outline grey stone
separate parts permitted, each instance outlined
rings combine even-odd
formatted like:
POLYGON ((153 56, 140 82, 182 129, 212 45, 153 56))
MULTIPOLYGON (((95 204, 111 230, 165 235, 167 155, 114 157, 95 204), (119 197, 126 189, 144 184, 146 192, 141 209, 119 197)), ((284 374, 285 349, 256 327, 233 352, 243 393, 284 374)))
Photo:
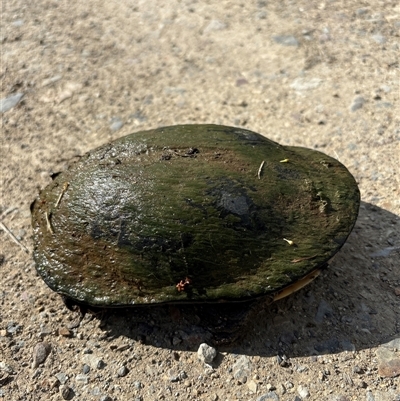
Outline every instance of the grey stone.
POLYGON ((376 103, 376 107, 379 108, 392 108, 393 106, 394 105, 390 102, 380 101, 376 103))
POLYGON ((65 400, 70 400, 72 399, 74 395, 74 391, 70 387, 65 385, 61 385, 59 388, 60 393, 62 398, 65 400))
POLYGON ((14 369, 9 365, 2 361, 1 363, 0 361, 0 371, 3 371, 9 374, 14 374, 14 369))
POLYGON ((10 96, 6 98, 0 99, 0 113, 3 113, 8 111, 12 108, 18 104, 24 95, 23 93, 17 93, 15 94, 10 96))
POLYGON ((88 382, 88 376, 85 374, 77 374, 75 378, 76 382, 80 383, 81 384, 86 385, 88 382))
POLYGON ((182 343, 182 339, 176 336, 175 335, 172 339, 172 344, 175 346, 181 343, 182 343))
POLYGON ((209 24, 206 27, 203 32, 206 33, 208 33, 214 31, 222 30, 226 28, 226 25, 222 22, 218 20, 214 19, 215 20, 211 20, 209 24))
POLYGON ((290 35, 275 35, 274 37, 273 35, 273 40, 277 43, 286 46, 293 46, 297 47, 299 46, 299 42, 298 41, 294 36, 290 35))
POLYGON ((90 366, 86 364, 84 364, 82 370, 82 371, 84 374, 88 374, 90 371, 90 366))
POLYGON ((117 131, 122 128, 124 124, 122 120, 118 117, 115 117, 111 119, 111 123, 110 128, 113 132, 117 131))
POLYGON ((101 358, 93 354, 85 354, 82 359, 82 361, 83 363, 88 365, 93 369, 101 369, 105 367, 105 363, 104 362, 101 358))
POLYGON ((372 39, 377 43, 379 44, 383 44, 386 43, 386 39, 383 35, 379 34, 374 34, 376 35, 372 35, 372 39))
POLYGON ((53 331, 52 328, 44 325, 45 326, 41 327, 40 336, 42 338, 46 337, 48 335, 52 334, 53 331))
POLYGON ((233 366, 233 372, 234 378, 240 382, 241 383, 246 383, 247 380, 251 373, 252 369, 252 365, 250 360, 246 355, 242 355, 233 366))
POLYGON ((299 385, 297 389, 297 391, 302 399, 305 399, 310 397, 310 394, 308 388, 304 386, 300 385, 299 385))
POLYGON ((123 377, 125 376, 129 373, 129 369, 125 366, 123 366, 118 369, 117 374, 119 377, 123 377))
POLYGON ((299 92, 313 89, 318 87, 322 82, 322 80, 318 78, 297 78, 292 82, 293 83, 289 86, 299 92))
POLYGON ((17 333, 21 331, 22 330, 22 326, 15 322, 9 322, 6 327, 7 334, 12 334, 12 335, 17 333))
POLYGON ((275 392, 271 391, 267 393, 262 395, 255 400, 258 401, 265 401, 270 400, 279 401, 280 399, 278 395, 275 392))
POLYGON ((41 342, 37 344, 36 345, 33 350, 33 359, 32 368, 37 368, 40 364, 44 363, 51 351, 51 345, 45 342, 41 342))
POLYGON ((198 349, 197 355, 198 353, 198 358, 203 362, 207 364, 211 364, 217 354, 217 350, 214 348, 205 343, 201 343, 198 349))
MULTIPOLYGON (((147 118, 140 110, 134 113, 130 114, 129 117, 130 120, 134 120, 138 122, 144 122, 148 119, 147 118)), ((147 100, 146 99, 142 102, 145 104, 151 104, 152 102, 152 98, 147 100)))
POLYGON ((181 371, 177 373, 174 369, 171 369, 169 372, 169 380, 172 382, 179 382, 186 379, 187 377, 187 375, 185 371, 181 371))
POLYGON ((353 100, 351 105, 350 106, 350 111, 353 112, 362 108, 365 102, 365 98, 361 96, 356 96, 353 100))
POLYGON ((356 14, 359 16, 364 15, 368 13, 368 10, 365 8, 360 8, 356 10, 356 14))
POLYGON ((20 27, 24 25, 24 21, 22 20, 18 20, 14 21, 10 24, 14 27, 20 27))
POLYGON ((91 394, 94 396, 99 396, 101 393, 101 391, 99 387, 95 387, 91 390, 91 394))
POLYGON ((391 91, 391 87, 387 85, 383 85, 379 88, 381 89, 386 93, 392 92, 391 91))
POLYGON ((56 379, 57 378, 61 385, 64 385, 68 380, 69 378, 65 373, 61 372, 60 372, 55 375, 56 379))
POLYGON ((367 391, 366 396, 366 401, 375 401, 375 397, 373 395, 371 391, 367 391))
POLYGON ((136 381, 133 383, 135 388, 137 389, 141 389, 143 387, 141 382, 140 381, 136 381))
POLYGON ((256 18, 259 19, 266 19, 267 17, 267 13, 264 11, 260 11, 256 13, 256 18))
POLYGON ((302 373, 308 371, 308 367, 304 365, 301 365, 296 368, 297 372, 302 373))
POLYGON ((257 383, 253 380, 251 380, 247 382, 247 386, 251 392, 255 394, 256 392, 257 394, 257 383))

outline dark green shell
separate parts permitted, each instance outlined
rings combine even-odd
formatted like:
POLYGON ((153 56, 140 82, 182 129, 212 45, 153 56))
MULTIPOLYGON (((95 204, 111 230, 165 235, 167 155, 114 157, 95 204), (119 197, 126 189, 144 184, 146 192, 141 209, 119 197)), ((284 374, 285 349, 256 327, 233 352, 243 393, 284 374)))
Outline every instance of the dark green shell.
POLYGON ((288 286, 327 262, 345 242, 356 220, 359 206, 359 190, 353 177, 340 162, 320 152, 300 147, 284 147, 256 133, 243 129, 213 125, 182 125, 131 134, 87 153, 65 171, 53 177, 53 182, 44 189, 32 205, 32 221, 34 233, 34 256, 38 273, 53 290, 76 302, 96 306, 117 306, 167 302, 190 302, 228 300, 242 300, 273 293, 288 286), (186 283, 179 292, 176 286, 181 280, 186 283))

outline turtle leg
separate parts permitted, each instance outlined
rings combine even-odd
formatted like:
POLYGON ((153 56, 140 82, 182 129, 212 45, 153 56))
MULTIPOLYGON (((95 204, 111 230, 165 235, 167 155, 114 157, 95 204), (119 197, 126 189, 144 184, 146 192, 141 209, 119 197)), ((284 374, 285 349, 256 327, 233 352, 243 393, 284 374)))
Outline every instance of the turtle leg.
POLYGON ((79 319, 81 320, 84 318, 88 310, 87 307, 81 304, 80 304, 68 297, 63 295, 61 295, 64 305, 66 306, 68 310, 75 312, 79 312, 81 318, 79 319))

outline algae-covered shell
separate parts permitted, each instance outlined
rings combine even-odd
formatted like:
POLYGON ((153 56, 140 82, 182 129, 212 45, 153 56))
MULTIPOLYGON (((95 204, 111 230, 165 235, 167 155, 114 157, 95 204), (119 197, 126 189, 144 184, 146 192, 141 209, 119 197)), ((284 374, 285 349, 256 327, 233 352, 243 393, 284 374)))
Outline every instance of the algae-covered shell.
POLYGON ((170 302, 211 302, 223 300, 243 300, 276 293, 324 265, 341 247, 351 231, 357 217, 360 199, 355 180, 345 167, 335 159, 317 151, 299 147, 282 146, 256 133, 243 129, 213 125, 181 125, 134 133, 87 153, 65 171, 53 176, 53 182, 42 190, 32 206, 32 220, 34 235, 34 255, 37 271, 51 289, 77 303, 95 306, 118 306, 170 302))

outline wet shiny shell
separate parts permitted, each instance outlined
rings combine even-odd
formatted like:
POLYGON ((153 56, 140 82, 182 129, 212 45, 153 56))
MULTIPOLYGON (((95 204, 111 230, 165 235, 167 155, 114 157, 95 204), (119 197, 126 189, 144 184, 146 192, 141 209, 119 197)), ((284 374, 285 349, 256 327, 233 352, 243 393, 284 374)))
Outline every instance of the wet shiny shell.
POLYGON ((322 153, 301 147, 285 147, 248 130, 214 125, 182 125, 131 134, 87 153, 65 171, 54 176, 52 183, 43 190, 32 205, 32 221, 34 233, 34 256, 38 272, 51 289, 74 301, 95 306, 118 306, 168 302, 210 302, 222 300, 242 300, 276 292, 294 283, 329 260, 345 242, 356 220, 359 206, 359 191, 353 177, 340 162, 322 153))

